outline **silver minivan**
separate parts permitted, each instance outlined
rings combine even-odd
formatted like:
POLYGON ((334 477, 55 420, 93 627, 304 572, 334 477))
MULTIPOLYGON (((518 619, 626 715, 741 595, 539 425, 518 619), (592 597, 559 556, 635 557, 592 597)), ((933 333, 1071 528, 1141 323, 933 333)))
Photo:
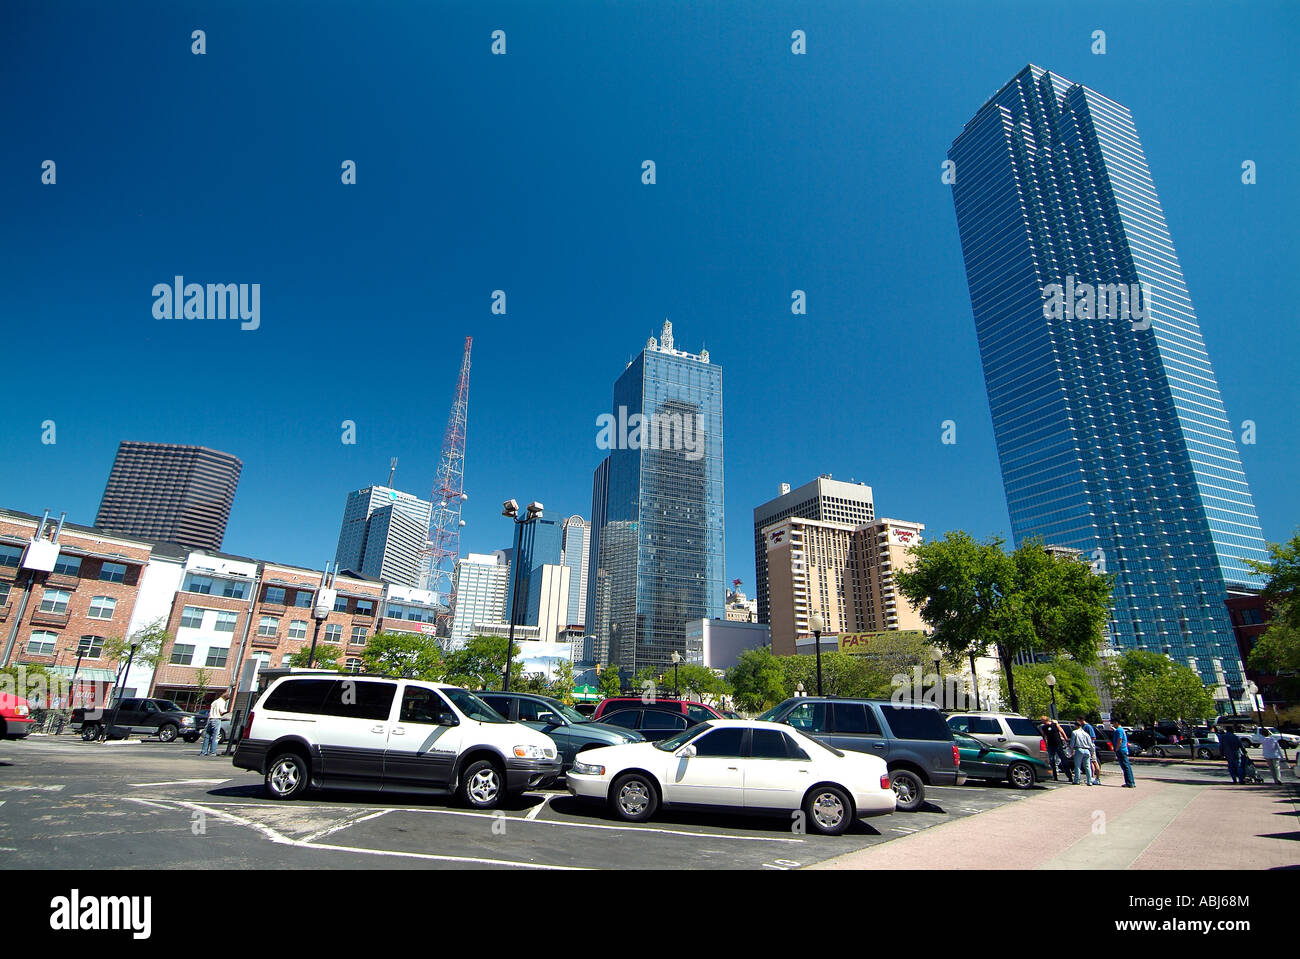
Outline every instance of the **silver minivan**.
POLYGON ((948 716, 947 723, 953 731, 967 734, 987 746, 1021 752, 1033 758, 1048 761, 1044 738, 1038 722, 1018 714, 991 712, 968 712, 948 716))

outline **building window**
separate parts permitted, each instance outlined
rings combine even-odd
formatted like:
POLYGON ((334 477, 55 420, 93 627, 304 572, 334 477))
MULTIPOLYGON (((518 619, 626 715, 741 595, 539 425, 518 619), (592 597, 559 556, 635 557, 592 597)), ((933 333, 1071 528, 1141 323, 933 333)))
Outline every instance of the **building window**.
POLYGON ((363 664, 362 660, 355 658, 348 658, 346 661, 345 666, 348 671, 354 673, 360 673, 363 664))
POLYGON ((264 602, 269 604, 280 605, 285 605, 286 591, 283 587, 273 587, 267 588, 264 602))
POLYGON ((92 600, 87 614, 89 618, 104 620, 111 620, 113 616, 117 599, 107 596, 95 596, 92 600))
POLYGON ((291 658, 293 654, 287 653, 282 655, 281 663, 281 667, 289 667, 291 658))
POLYGON ((204 610, 198 607, 186 606, 183 610, 180 622, 180 626, 190 628, 201 628, 203 624, 204 610))
POLYGON ((102 581, 117 583, 123 583, 124 581, 127 568, 125 564, 110 562, 104 562, 101 566, 98 579, 102 581))
POLYGON ((356 645, 365 645, 367 638, 367 632, 365 626, 353 626, 351 633, 351 644, 356 645))
POLYGON ((54 655, 58 634, 50 631, 34 631, 30 634, 27 650, 28 655, 50 656, 54 655))
POLYGON ((336 597, 334 605, 334 612, 347 612, 347 604, 348 602, 346 597, 340 595, 336 597))
POLYGON ((192 644, 185 644, 177 643, 173 645, 170 660, 170 664, 177 665, 188 666, 192 664, 193 655, 196 647, 192 644))
POLYGON ((312 604, 313 592, 309 590, 299 590, 295 593, 294 600, 294 605, 299 608, 309 608, 312 604))
POLYGON ((70 597, 70 593, 64 590, 50 589, 45 589, 39 608, 41 613, 65 614, 70 597))
POLYGON ((0 545, 0 567, 9 567, 18 568, 22 553, 22 549, 18 547, 9 545, 0 545))
POLYGON ((0 582, 0 606, 6 605, 10 594, 10 584, 5 582, 0 582))
POLYGON ((306 621, 300 620, 293 620, 290 624, 288 634, 288 639, 306 639, 307 625, 306 621))
POLYGON ((248 584, 243 581, 228 580, 223 582, 223 590, 222 595, 228 598, 243 599, 247 597, 248 584))
POLYGON ((372 601, 368 600, 357 600, 355 607, 355 614, 369 616, 373 615, 374 609, 374 605, 372 601))
POLYGON ((258 635, 262 637, 269 637, 273 638, 277 636, 279 625, 279 618, 270 616, 265 616, 260 619, 258 630, 258 635))
POLYGON ((53 573, 57 575, 74 576, 79 576, 82 559, 81 557, 59 554, 54 568, 53 573))
POLYGON ((209 667, 224 668, 227 663, 228 650, 224 648, 211 647, 209 649, 205 665, 209 667))
POLYGON ((78 655, 83 658, 88 659, 99 659, 102 655, 104 640, 103 636, 85 635, 80 638, 78 648, 78 655))
POLYGON ((238 617, 238 613, 231 611, 217 611, 214 626, 215 631, 234 633, 236 628, 238 617))
POLYGON ((190 574, 185 578, 184 591, 202 594, 211 594, 214 581, 209 577, 190 574))
POLYGON ((325 642, 337 645, 342 643, 342 626, 337 624, 327 624, 325 628, 325 642))
POLYGON ((271 654, 266 651, 255 651, 249 658, 259 661, 259 669, 264 669, 269 668, 271 660, 271 654))

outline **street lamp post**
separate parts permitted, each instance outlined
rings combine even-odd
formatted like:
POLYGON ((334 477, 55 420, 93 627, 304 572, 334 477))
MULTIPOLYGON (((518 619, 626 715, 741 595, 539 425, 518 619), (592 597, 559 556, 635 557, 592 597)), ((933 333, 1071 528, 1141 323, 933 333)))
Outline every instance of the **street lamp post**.
POLYGON ((940 670, 940 665, 943 653, 938 648, 934 648, 931 652, 936 685, 939 695, 939 705, 942 710, 948 708, 946 702, 946 696, 940 670))
POLYGON ((1057 680, 1054 674, 1049 673, 1046 677, 1046 682, 1049 688, 1051 695, 1051 718, 1054 720, 1058 719, 1055 692, 1055 688, 1057 680))
POLYGON ((976 658, 973 649, 969 654, 969 659, 972 677, 972 686, 974 691, 975 701, 975 707, 978 712, 981 708, 977 671, 976 668, 976 658))
POLYGON ((820 698, 823 694, 822 671, 820 652, 820 645, 821 633, 825 625, 822 615, 818 612, 814 612, 810 618, 810 626, 814 635, 817 678, 817 694, 820 698))
POLYGON ((671 659, 674 669, 674 698, 680 699, 678 680, 678 666, 681 660, 681 657, 678 651, 674 650, 671 655, 671 659))
POLYGON ((513 644, 519 597, 519 572, 521 565, 522 527, 541 516, 543 511, 543 504, 534 500, 526 507, 526 514, 522 519, 519 515, 519 506, 517 500, 511 499, 503 503, 502 515, 513 520, 515 525, 514 550, 514 573, 512 577, 512 597, 507 648, 503 672, 502 690, 508 692, 510 688, 510 675, 514 649, 513 644))

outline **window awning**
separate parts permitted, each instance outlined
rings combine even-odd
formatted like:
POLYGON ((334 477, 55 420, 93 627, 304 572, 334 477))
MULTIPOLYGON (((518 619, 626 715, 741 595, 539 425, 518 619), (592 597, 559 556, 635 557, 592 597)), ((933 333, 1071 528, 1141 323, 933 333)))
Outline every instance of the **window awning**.
MULTIPOLYGON (((113 682, 116 676, 115 670, 82 666, 76 673, 78 680, 90 682, 113 682)), ((69 665, 45 666, 46 671, 52 674, 65 677, 71 679, 74 672, 74 666, 69 665)))

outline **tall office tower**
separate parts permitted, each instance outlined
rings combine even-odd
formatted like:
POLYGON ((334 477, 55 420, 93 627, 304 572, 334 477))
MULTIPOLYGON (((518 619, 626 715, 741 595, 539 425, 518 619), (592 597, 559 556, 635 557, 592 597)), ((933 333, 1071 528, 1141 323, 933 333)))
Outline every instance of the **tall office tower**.
POLYGON ((766 544, 762 529, 788 517, 794 517, 855 525, 871 521, 874 517, 873 490, 863 483, 836 481, 827 473, 816 479, 792 491, 788 483, 781 484, 779 496, 754 508, 754 520, 756 583, 756 595, 759 623, 770 623, 770 607, 766 544))
POLYGON ((215 551, 220 550, 242 466, 241 460, 229 454, 199 446, 123 441, 119 445, 94 525, 106 531, 171 542, 190 547, 215 551))
POLYGON ((1077 548, 1116 576, 1110 632, 1119 649, 1143 648, 1199 664, 1202 680, 1213 681, 1211 661, 1221 657, 1235 686, 1242 682, 1241 663, 1224 603, 1229 588, 1257 582, 1244 560, 1265 558, 1264 541, 1234 437, 1132 116, 1126 107, 1031 64, 984 104, 948 150, 955 167, 954 201, 1014 540, 1038 536, 1051 545, 1077 548))
POLYGON ((574 515, 565 520, 563 527, 562 562, 571 569, 568 608, 569 625, 584 626, 586 621, 585 615, 587 599, 588 566, 590 558, 591 524, 580 516, 574 515))
POLYGON ((540 518, 520 525, 518 545, 519 568, 517 575, 512 571, 507 591, 505 621, 509 622, 513 610, 518 625, 538 626, 539 604, 543 567, 550 565, 562 565, 563 526, 560 521, 540 518), (517 588, 519 596, 517 606, 514 597, 517 588))
POLYGON ((419 586, 421 554, 427 544, 432 505, 416 496, 383 486, 371 486, 348 494, 335 559, 340 568, 392 583, 419 586))
POLYGON ((450 648, 460 648, 475 635, 475 624, 498 624, 505 619, 507 585, 511 568, 496 555, 471 553, 454 564, 454 603, 451 613, 450 648))
POLYGON ((724 612, 724 548, 722 368, 711 363, 706 350, 694 355, 674 348, 671 323, 665 322, 660 340, 651 337, 642 352, 630 362, 614 385, 611 423, 601 431, 600 444, 611 449, 605 469, 603 509, 595 500, 602 492, 601 470, 597 474, 593 499, 594 585, 589 575, 588 590, 596 594, 596 603, 589 602, 595 648, 628 677, 644 666, 662 668, 670 665, 672 652, 685 653, 685 625, 690 620, 721 618, 724 612))
POLYGON ((595 636, 595 624, 602 620, 598 611, 603 598, 605 611, 604 621, 608 622, 608 576, 601 577, 599 570, 599 534, 607 518, 608 485, 610 457, 606 456, 595 470, 593 476, 592 510, 589 534, 590 543, 586 582, 586 602, 585 607, 583 657, 577 664, 584 667, 590 667, 608 662, 608 635, 602 640, 595 636))

